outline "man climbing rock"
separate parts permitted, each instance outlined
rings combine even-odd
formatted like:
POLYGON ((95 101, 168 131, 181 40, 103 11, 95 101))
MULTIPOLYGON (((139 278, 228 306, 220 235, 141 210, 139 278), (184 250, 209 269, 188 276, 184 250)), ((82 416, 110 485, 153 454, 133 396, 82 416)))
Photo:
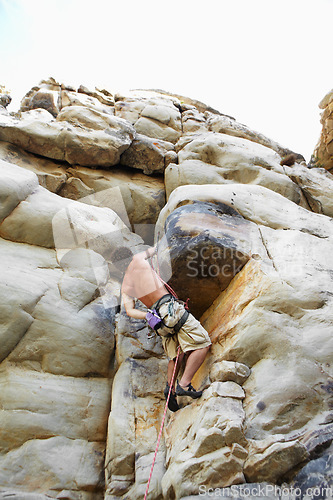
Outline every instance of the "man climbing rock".
POLYGON ((136 319, 145 319, 156 332, 161 336, 163 347, 169 359, 167 378, 167 384, 163 394, 167 398, 177 355, 177 349, 180 344, 181 352, 176 369, 176 378, 181 363, 185 355, 186 364, 181 380, 177 383, 177 387, 173 384, 168 406, 171 411, 175 411, 179 409, 176 396, 189 396, 193 398, 201 397, 202 391, 196 391, 191 384, 192 378, 204 360, 211 344, 209 336, 198 320, 186 309, 184 303, 176 298, 167 289, 168 285, 161 279, 151 266, 148 261, 156 252, 156 248, 152 247, 144 252, 139 253, 134 256, 127 268, 122 285, 122 295, 126 313, 136 319), (148 309, 148 313, 135 308, 135 299, 139 299, 148 309))

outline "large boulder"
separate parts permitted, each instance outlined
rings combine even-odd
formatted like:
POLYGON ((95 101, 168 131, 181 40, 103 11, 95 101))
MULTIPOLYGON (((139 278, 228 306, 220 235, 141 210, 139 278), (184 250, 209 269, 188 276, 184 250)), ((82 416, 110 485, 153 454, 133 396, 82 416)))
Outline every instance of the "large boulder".
POLYGON ((5 162, 0 162, 0 172, 6 181, 4 187, 2 213, 2 222, 0 226, 0 236, 8 240, 62 250, 74 250, 82 247, 96 252, 102 255, 110 255, 117 247, 122 245, 135 247, 141 244, 141 238, 133 234, 114 211, 106 207, 99 207, 60 197, 38 185, 36 174, 5 162), (43 231, 39 231, 42 223, 43 231), (14 179, 17 174, 18 182, 14 179))
MULTIPOLYGON (((207 122, 207 127, 209 131, 225 134, 245 139, 260 144, 273 150, 283 157, 293 153, 290 149, 284 147, 262 134, 252 130, 247 126, 238 122, 232 117, 219 114, 213 114, 207 111, 205 114, 207 122)), ((300 154, 296 154, 298 161, 304 161, 304 157, 300 154)))
POLYGON ((35 109, 21 113, 19 117, 1 115, 0 122, 0 140, 12 143, 30 152, 50 158, 84 166, 95 166, 110 167, 119 163, 121 154, 129 147, 133 139, 135 131, 129 123, 122 119, 98 110, 85 108, 81 106, 67 106, 54 118, 50 112, 44 109, 35 109))
POLYGON ((82 167, 74 167, 67 170, 68 179, 59 192, 61 196, 96 206, 111 208, 135 233, 139 235, 149 244, 153 244, 154 230, 158 216, 165 203, 165 192, 163 179, 158 175, 146 177, 143 173, 123 168, 116 168, 111 171, 95 171, 82 167))
POLYGON ((284 198, 280 195, 260 186, 230 185, 222 186, 183 186, 175 190, 171 195, 168 203, 162 211, 158 220, 156 231, 157 240, 165 235, 166 239, 160 246, 159 258, 162 275, 164 255, 170 256, 172 264, 172 277, 170 282, 176 291, 184 300, 189 296, 191 309, 199 317, 240 270, 252 255, 266 253, 261 224, 275 229, 291 227, 301 229, 307 226, 307 231, 326 236, 330 229, 330 220, 313 214, 291 202, 289 204, 286 213, 279 212, 279 207, 284 198), (221 202, 221 192, 224 198, 221 202), (319 217, 320 223, 315 219, 319 217))
POLYGON ((138 133, 152 138, 159 139, 175 144, 181 136, 181 120, 180 103, 178 99, 170 96, 161 94, 153 91, 133 91, 126 94, 115 94, 115 104, 116 114, 132 123, 138 133))
POLYGON ((0 187, 0 199, 1 203, 0 208, 0 221, 2 222, 19 204, 22 201, 39 188, 37 176, 26 170, 10 164, 1 160, 0 163, 1 180, 2 180, 0 187))
POLYGON ((330 172, 323 168, 312 168, 310 169, 300 164, 298 164, 291 167, 284 167, 287 175, 300 187, 312 211, 317 213, 321 213, 330 217, 333 217, 333 176, 330 172))
POLYGON ((229 284, 233 278, 250 258, 254 241, 260 244, 260 235, 255 225, 242 217, 231 205, 198 200, 177 207, 168 216, 163 225, 164 209, 161 214, 157 225, 161 230, 161 234, 165 234, 165 244, 159 248, 159 263, 157 267, 161 269, 162 277, 167 280, 169 276, 164 276, 164 259, 166 255, 171 258, 172 276, 169 283, 183 300, 189 299, 189 304, 192 312, 198 317, 206 310, 213 301, 229 284))
POLYGON ((281 156, 270 148, 246 139, 214 132, 206 132, 193 135, 180 141, 177 147, 178 153, 178 165, 172 163, 167 168, 165 178, 167 197, 177 186, 193 184, 225 184, 238 183, 260 185, 279 193, 298 204, 308 207, 307 203, 298 185, 289 178, 280 164, 281 156))
POLYGON ((66 165, 62 162, 35 155, 24 150, 8 142, 0 141, 0 159, 4 161, 31 171, 37 175, 39 184, 50 191, 56 193, 64 186, 67 180, 66 165))
POLYGON ((101 111, 114 114, 114 101, 112 96, 108 91, 99 89, 90 90, 82 85, 77 89, 72 86, 57 82, 53 77, 41 81, 41 82, 26 93, 21 102, 20 111, 27 111, 40 108, 47 109, 55 118, 63 107, 71 105, 81 105, 90 108, 94 108, 101 111))
POLYGON ((156 139, 152 139, 141 134, 137 134, 131 145, 121 156, 121 164, 130 167, 142 170, 144 174, 163 173, 168 164, 177 160, 177 155, 174 150, 174 146, 172 143, 165 141, 156 139))

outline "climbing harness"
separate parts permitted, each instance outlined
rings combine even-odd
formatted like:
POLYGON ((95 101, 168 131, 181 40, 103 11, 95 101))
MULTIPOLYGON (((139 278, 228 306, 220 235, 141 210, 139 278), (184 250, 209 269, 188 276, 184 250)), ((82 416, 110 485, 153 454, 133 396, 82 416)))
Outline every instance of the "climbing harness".
POLYGON ((153 331, 154 331, 159 335, 163 337, 171 337, 179 332, 179 331, 188 319, 190 312, 186 309, 186 305, 183 301, 174 298, 170 293, 162 297, 155 303, 152 309, 148 309, 146 316, 146 320, 153 331), (160 310, 164 304, 168 306, 162 313, 160 310), (183 313, 179 319, 179 313, 183 313))
POLYGON ((148 499, 147 498, 148 492, 155 463, 159 446, 165 419, 169 401, 173 385, 176 369, 179 356, 180 352, 180 346, 178 346, 177 355, 174 367, 171 381, 170 385, 167 399, 161 424, 154 456, 147 485, 145 493, 144 500, 148 499))

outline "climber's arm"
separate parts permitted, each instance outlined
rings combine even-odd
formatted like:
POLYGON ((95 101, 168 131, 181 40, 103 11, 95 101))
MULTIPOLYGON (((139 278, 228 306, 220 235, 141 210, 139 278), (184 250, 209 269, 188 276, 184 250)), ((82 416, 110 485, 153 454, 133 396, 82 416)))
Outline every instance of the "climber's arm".
POLYGON ((145 319, 147 313, 143 311, 141 311, 135 308, 135 301, 133 297, 131 297, 124 292, 122 292, 123 301, 124 305, 127 315, 135 319, 145 319))

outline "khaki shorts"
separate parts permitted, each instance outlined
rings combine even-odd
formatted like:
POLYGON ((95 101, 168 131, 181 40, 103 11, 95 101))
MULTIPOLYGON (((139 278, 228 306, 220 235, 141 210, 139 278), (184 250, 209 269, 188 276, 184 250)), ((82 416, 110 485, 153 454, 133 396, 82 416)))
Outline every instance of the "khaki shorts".
MULTIPOLYGON (((211 345, 210 337, 199 321, 190 313, 187 320, 177 334, 172 335, 172 337, 165 337, 161 336, 163 347, 169 359, 174 359, 177 355, 177 349, 180 344, 183 353, 207 347, 211 345)), ((172 322, 174 323, 178 321, 184 313, 185 309, 183 305, 175 302, 175 309, 174 314, 170 320, 169 311, 169 302, 161 305, 159 309, 159 313, 165 323, 168 324, 172 322)))

